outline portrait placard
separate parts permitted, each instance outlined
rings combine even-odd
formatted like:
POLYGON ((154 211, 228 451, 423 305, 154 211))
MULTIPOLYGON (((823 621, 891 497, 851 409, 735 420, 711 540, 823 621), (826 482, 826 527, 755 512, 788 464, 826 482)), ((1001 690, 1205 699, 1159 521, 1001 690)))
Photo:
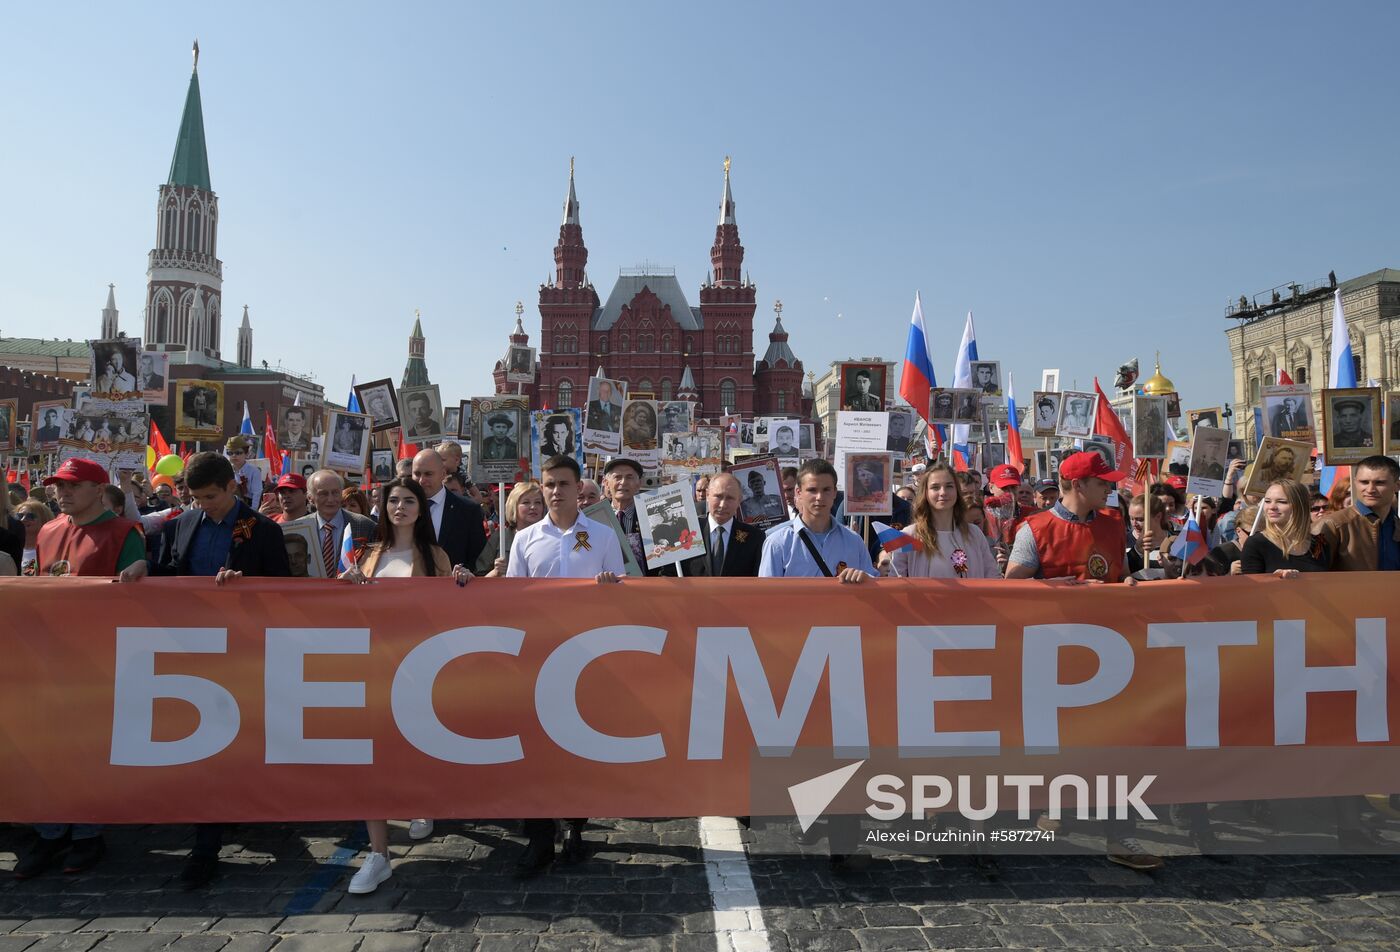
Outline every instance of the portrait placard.
POLYGON ((675 433, 662 435, 662 468, 665 478, 670 481, 703 475, 712 475, 720 472, 723 463, 721 431, 718 426, 698 426, 693 433, 675 433))
POLYGON ((472 401, 468 399, 460 401, 458 411, 458 428, 455 435, 458 440, 471 440, 473 432, 472 401))
POLYGON ((686 560, 706 553, 695 503, 693 484, 689 478, 638 494, 635 498, 644 555, 647 569, 652 570, 686 560))
POLYGON ((622 416, 621 451, 623 456, 636 460, 648 471, 656 471, 660 465, 660 423, 657 400, 629 399, 624 402, 622 416))
POLYGON ((885 452, 888 441, 888 414, 883 412, 838 411, 835 438, 834 464, 838 478, 838 489, 848 491, 844 481, 847 468, 845 462, 846 455, 853 452, 866 453, 885 452))
POLYGON ((799 456, 801 460, 813 459, 817 457, 815 430, 815 423, 802 423, 799 446, 799 456))
POLYGON ((395 472, 395 450, 388 448, 377 448, 371 450, 371 476, 373 482, 383 484, 393 479, 395 472))
POLYGON ((1158 395, 1164 397, 1167 401, 1167 415, 1170 420, 1179 420, 1181 416, 1181 409, 1179 393, 1174 391, 1158 395))
POLYGON ((1059 415, 1055 430, 1055 435, 1064 437, 1080 439, 1091 437, 1093 431, 1097 393, 1067 390, 1060 393, 1059 415))
POLYGON ((1392 391, 1386 394, 1386 407, 1385 422, 1387 430, 1386 453, 1393 456, 1400 455, 1400 391, 1392 391))
POLYGON ((737 414, 723 414, 720 419, 720 423, 724 436, 724 449, 729 450, 737 448, 741 445, 741 439, 742 417, 737 414))
POLYGON ((52 400, 50 401, 37 401, 31 405, 31 419, 34 426, 32 432, 33 436, 32 451, 37 453, 57 451, 58 442, 64 432, 62 422, 62 411, 69 407, 68 401, 52 400))
POLYGON ((0 451, 9 451, 15 448, 18 411, 18 398, 0 399, 0 451))
POLYGON ((1316 445, 1316 437, 1311 400, 1311 387, 1307 385, 1283 385, 1263 387, 1262 408, 1266 435, 1316 445))
POLYGON ((423 447, 432 446, 443 441, 445 435, 440 390, 437 384, 400 388, 398 395, 402 418, 401 427, 405 441, 423 447))
POLYGON ((64 434, 59 441, 59 461, 75 457, 90 459, 110 470, 122 469, 141 470, 145 468, 149 421, 145 403, 139 398, 121 401, 87 399, 80 409, 65 409, 62 418, 64 434))
POLYGON ((449 402, 444 408, 444 429, 446 438, 452 440, 461 439, 460 432, 461 411, 460 405, 454 405, 449 402))
POLYGON ((354 390, 362 411, 370 416, 373 422, 373 432, 380 432, 400 426, 400 398, 392 381, 389 377, 355 385, 354 390))
POLYGON ((536 349, 532 347, 521 345, 511 345, 506 356, 506 381, 510 383, 529 384, 535 382, 536 349))
POLYGON ((983 422, 983 409, 981 392, 973 389, 958 389, 953 391, 954 399, 954 423, 965 424, 972 426, 981 426, 983 422))
POLYGON ((196 379, 180 379, 175 381, 176 418, 175 439, 189 441, 210 441, 222 443, 224 436, 224 429, 221 422, 224 410, 224 382, 196 379))
POLYGON ((471 399, 472 436, 471 477, 474 482, 482 484, 508 483, 526 478, 531 469, 529 439, 531 434, 527 397, 501 395, 471 399))
POLYGON ((1173 440, 1168 443, 1167 455, 1163 463, 1163 474, 1185 476, 1189 474, 1191 458, 1191 441, 1173 440))
POLYGON ((1221 428, 1221 407, 1211 407, 1207 408, 1187 410, 1188 427, 1193 430, 1197 425, 1203 425, 1215 428, 1221 428))
POLYGON ((1060 369, 1042 369, 1042 381, 1041 392, 1059 393, 1060 388, 1059 384, 1060 378, 1060 369))
POLYGON ((164 406, 168 405, 168 391, 167 384, 170 355, 168 352, 142 351, 138 355, 136 367, 136 386, 142 393, 143 400, 147 405, 164 406))
MULTIPOLYGON (((909 453, 913 440, 916 416, 912 408, 901 406, 892 408, 889 412, 889 425, 886 448, 901 457, 909 453)), ((800 444, 801 449, 807 448, 800 444)))
POLYGON ((1344 465, 1358 462, 1368 456, 1381 453, 1384 441, 1381 426, 1382 391, 1378 388, 1347 388, 1343 389, 1323 389, 1322 396, 1324 431, 1324 460, 1329 465, 1344 465))
POLYGON ((798 458, 800 454, 800 421, 796 419, 767 417, 768 449, 770 453, 781 458, 798 458))
POLYGON ((531 415, 532 472, 538 478, 542 478, 542 464, 556 455, 572 457, 582 468, 584 461, 580 436, 582 425, 582 410, 577 407, 550 411, 533 411, 531 415))
POLYGON ((1264 494, 1270 484, 1276 480, 1285 479, 1300 480, 1311 464, 1312 445, 1265 436, 1253 463, 1248 470, 1249 478, 1243 490, 1245 494, 1264 494))
POLYGON ((844 510, 847 516, 860 515, 872 516, 888 515, 892 512, 893 454, 887 451, 881 452, 849 452, 844 459, 844 482, 846 486, 844 510))
POLYGON ((280 409, 277 431, 277 440, 279 448, 293 453, 305 453, 310 451, 312 434, 311 415, 307 407, 299 404, 295 404, 280 409))
POLYGON ((750 450, 756 449, 755 444, 755 432, 756 424, 752 421, 741 421, 739 424, 739 447, 750 450))
POLYGON ((20 459, 26 459, 33 454, 31 435, 32 425, 30 421, 24 421, 15 424, 15 436, 11 454, 20 459))
POLYGON ((90 375, 91 397, 116 401, 140 398, 145 399, 137 384, 136 371, 142 342, 135 338, 120 338, 114 340, 90 341, 90 375))
POLYGON ((750 456, 731 465, 728 470, 740 483, 742 498, 740 506, 740 520, 765 529, 788 520, 787 508, 782 493, 781 471, 776 456, 750 456))
POLYGON ((664 437, 668 434, 689 432, 693 427, 694 402, 673 400, 659 402, 660 424, 660 435, 664 437))
POLYGON ((1132 433, 1134 454, 1141 459, 1165 459, 1168 441, 1167 420, 1167 398, 1163 396, 1134 396, 1133 401, 1133 428, 1132 433))
POLYGON ((312 523, 292 522, 281 523, 283 544, 286 550, 291 578, 326 578, 326 572, 316 525, 312 523))
POLYGON ((839 364, 839 375, 842 411, 875 412, 884 410, 884 399, 886 379, 886 366, 882 363, 849 362, 839 364))
POLYGON ((1000 363, 996 361, 988 361, 977 360, 969 362, 972 376, 972 388, 978 391, 983 398, 1000 398, 1003 394, 1001 379, 1000 363))
POLYGON ((980 461, 981 469, 984 473, 996 466, 1004 465, 1007 461, 1006 444, 999 442, 982 442, 980 446, 980 461))
POLYGON ((1048 438, 1056 435, 1061 399, 1061 393, 1049 391, 1034 391, 1032 404, 1030 409, 1033 416, 1033 434, 1038 437, 1048 438))
POLYGON ((621 429, 623 405, 627 395, 627 385, 625 381, 596 377, 590 377, 588 387, 588 400, 584 420, 583 443, 585 452, 602 454, 619 452, 621 445, 621 429))
POLYGON ((1197 426, 1192 432, 1192 436, 1186 493, 1214 497, 1222 495, 1227 464, 1230 438, 1227 430, 1205 426, 1197 426))
POLYGON ((351 473, 360 473, 366 467, 372 434, 372 418, 367 414, 332 409, 328 415, 327 432, 323 437, 324 451, 321 458, 322 468, 351 473))

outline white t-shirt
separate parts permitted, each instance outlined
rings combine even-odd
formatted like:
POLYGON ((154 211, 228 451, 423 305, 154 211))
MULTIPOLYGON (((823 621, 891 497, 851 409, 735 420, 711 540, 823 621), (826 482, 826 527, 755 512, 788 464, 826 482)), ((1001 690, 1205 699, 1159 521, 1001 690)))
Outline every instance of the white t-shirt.
POLYGON ((625 564, 620 544, 613 529, 579 513, 574 524, 565 531, 554 526, 551 515, 517 533, 512 542, 506 577, 551 578, 592 578, 605 571, 621 577, 625 572, 625 564))

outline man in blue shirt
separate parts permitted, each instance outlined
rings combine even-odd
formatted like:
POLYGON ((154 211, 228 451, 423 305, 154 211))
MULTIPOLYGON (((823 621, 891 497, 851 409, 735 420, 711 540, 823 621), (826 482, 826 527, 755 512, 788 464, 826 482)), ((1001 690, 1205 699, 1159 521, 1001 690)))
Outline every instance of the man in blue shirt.
POLYGON ((859 583, 876 572, 862 537, 836 522, 832 513, 837 493, 835 468, 826 460, 814 459, 804 463, 798 471, 795 499, 798 516, 770 530, 765 539, 758 577, 836 577, 843 583, 859 583))

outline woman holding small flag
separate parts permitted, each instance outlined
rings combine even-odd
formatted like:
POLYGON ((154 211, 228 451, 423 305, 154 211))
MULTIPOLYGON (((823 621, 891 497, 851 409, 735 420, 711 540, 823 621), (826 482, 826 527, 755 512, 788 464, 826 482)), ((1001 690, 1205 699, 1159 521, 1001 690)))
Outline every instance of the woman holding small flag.
POLYGON ((1001 578, 1001 573, 987 536, 966 521, 966 506, 954 470, 943 462, 931 466, 922 473, 917 485, 913 510, 913 522, 901 532, 889 531, 888 542, 882 526, 881 546, 892 551, 892 565, 896 576, 915 578, 967 578, 980 579, 1001 578))
MULTIPOLYGON (((462 565, 452 566, 445 551, 435 543, 426 494, 413 478, 395 478, 382 486, 379 496, 378 539, 359 554, 348 547, 351 537, 348 531, 344 536, 347 546, 342 552, 342 564, 347 566, 340 577, 356 583, 365 583, 375 578, 451 576, 459 586, 465 586, 472 574, 462 565)), ((386 820, 366 820, 371 852, 350 882, 349 893, 370 894, 392 875, 388 849, 388 829, 386 820)), ((429 821, 414 821, 430 830, 429 821)))

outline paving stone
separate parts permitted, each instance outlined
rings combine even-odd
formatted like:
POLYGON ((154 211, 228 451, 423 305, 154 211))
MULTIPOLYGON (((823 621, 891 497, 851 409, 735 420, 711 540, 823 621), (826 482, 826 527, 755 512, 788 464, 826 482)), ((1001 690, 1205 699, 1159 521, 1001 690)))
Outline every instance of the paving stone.
POLYGON ((477 945, 477 937, 471 934, 458 932, 451 932, 431 936, 426 944, 426 952, 473 952, 477 945))
POLYGON ((1061 923, 1053 927, 1055 932, 1063 938, 1064 944, 1070 947, 1081 948, 1108 947, 1139 948, 1147 944, 1141 935, 1129 926, 1114 923, 1079 924, 1073 923, 1061 923))
POLYGON ((232 939, 228 934, 203 933, 178 938, 169 948, 169 952, 218 952, 232 939))
POLYGON ((41 937, 27 948, 26 952, 86 952, 94 946, 99 940, 100 936, 93 934, 64 934, 41 937))
POLYGON ((992 948, 1000 947, 1001 943, 999 938, 991 929, 980 926, 961 925, 959 926, 940 926, 923 928, 922 933, 927 945, 934 949, 959 949, 992 948))
POLYGON ((366 933, 357 952, 418 952, 426 943, 428 934, 405 931, 403 932, 390 932, 366 933))
POLYGON ((234 916, 229 916, 218 920, 208 931, 223 933, 270 933, 276 931, 276 927, 283 921, 283 917, 279 916, 252 917, 234 916))
POLYGON ((533 952, 538 941, 538 936, 530 934, 523 934, 519 933, 507 934, 484 933, 478 935, 478 952, 533 952))
POLYGON ((83 918, 40 918, 28 920, 13 930, 14 933, 26 934, 33 933, 49 935, 53 934, 74 932, 82 928, 91 919, 83 918))
POLYGON ((540 933, 548 930, 551 923, 551 917, 544 914, 482 914, 473 929, 480 933, 540 933))
POLYGON ((277 928, 277 932, 286 934, 291 933, 313 933, 324 934, 346 932, 356 917, 349 914, 326 914, 322 915, 308 915, 288 916, 277 928))
MULTIPOLYGON (((218 917, 186 916, 163 916, 151 927, 152 931, 188 934, 206 931, 218 921, 218 917)), ((209 904, 206 898, 205 905, 209 904)))
POLYGON ((0 935, 0 952, 23 952, 40 939, 37 935, 0 935))
POLYGON ((619 934, 623 936, 646 936, 669 935, 682 931, 682 923, 679 918, 671 916, 649 915, 622 915, 619 934))
POLYGON ((868 906, 862 911, 868 924, 872 927, 907 926, 918 926, 923 924, 923 920, 917 910, 907 907, 890 904, 868 906))
POLYGON ((909 927, 892 927, 890 928, 871 928, 854 930, 854 935, 861 949, 870 952, 906 952, 928 948, 927 940, 921 929, 909 927))
POLYGON ((228 944, 223 948, 222 952, 267 952, 280 941, 280 937, 275 935, 255 933, 245 933, 232 936, 228 944))
POLYGON ((139 932, 146 931, 152 928, 156 922, 158 917, 154 916, 109 916, 92 919, 78 931, 90 932, 139 932))
POLYGON ((344 933, 316 934, 303 933, 285 936, 276 947, 281 952, 354 952, 362 937, 361 935, 344 933))
POLYGON ((673 944, 670 937, 624 937, 612 935, 600 937, 598 948, 599 952, 672 952, 673 944))
POLYGON ((1001 940, 1002 944, 1008 948, 1039 948, 1056 947, 1063 943, 1052 929, 1043 925, 1015 924, 1016 925, 994 926, 990 931, 1001 940))
POLYGON ((397 932, 414 930, 420 918, 417 914, 401 913, 368 913, 355 916, 350 927, 350 931, 379 932, 397 932))
POLYGON ((138 933, 126 932, 111 934, 105 937, 96 948, 96 952, 154 952, 171 945, 180 938, 180 933, 160 932, 144 932, 138 933))

